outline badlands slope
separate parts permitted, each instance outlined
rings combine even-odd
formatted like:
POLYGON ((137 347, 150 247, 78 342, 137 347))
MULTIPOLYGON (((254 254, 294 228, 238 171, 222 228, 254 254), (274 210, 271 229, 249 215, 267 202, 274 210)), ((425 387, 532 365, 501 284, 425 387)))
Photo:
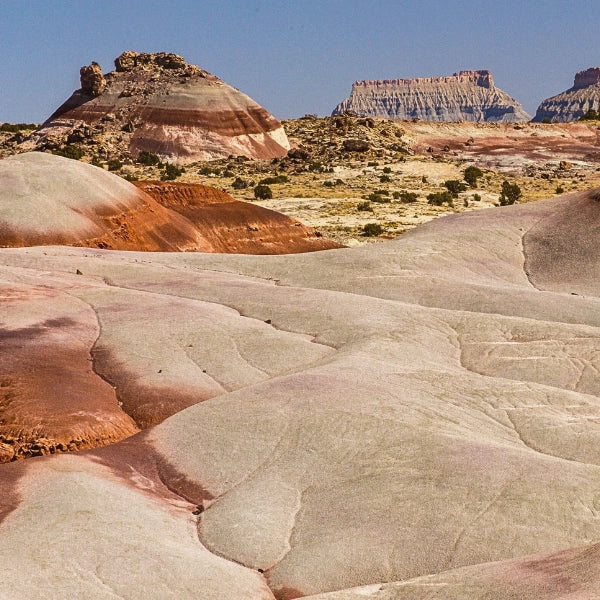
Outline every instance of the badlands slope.
POLYGON ((229 252, 264 254, 302 252, 333 248, 340 245, 319 236, 299 222, 274 211, 235 200, 226 193, 205 186, 160 182, 138 182, 137 187, 121 178, 91 165, 45 153, 31 152, 9 157, 0 161, 0 246, 11 247, 55 244, 107 248, 117 250, 229 252))
MULTIPOLYGON (((85 402, 104 402, 64 413, 64 424, 90 413, 105 423, 107 413, 144 431, 115 444, 82 452, 39 457, 0 465, 0 573, 6 598, 285 599, 314 595, 320 599, 574 599, 599 595, 600 487, 600 265, 597 241, 600 206, 593 191, 546 201, 456 215, 430 222, 389 243, 317 253, 276 256, 122 252, 83 248, 45 247, 1 249, 2 341, 22 340, 31 349, 2 369, 2 409, 62 353, 48 344, 68 335, 71 371, 60 372, 85 402)), ((44 423, 44 413, 10 421, 2 415, 3 431, 44 423)))

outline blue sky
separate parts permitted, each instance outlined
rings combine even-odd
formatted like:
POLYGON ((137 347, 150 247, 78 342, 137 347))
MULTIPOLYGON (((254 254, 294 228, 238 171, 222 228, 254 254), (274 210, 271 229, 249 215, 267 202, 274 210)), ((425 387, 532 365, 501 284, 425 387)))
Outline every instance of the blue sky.
POLYGON ((444 75, 463 69, 490 69, 498 86, 520 101, 531 114, 542 99, 571 87, 575 71, 600 65, 600 4, 596 1, 491 1, 389 0, 271 1, 111 0, 0 0, 0 122, 41 122, 79 86, 79 67, 96 59, 106 72, 113 69, 113 59, 125 50, 176 52, 245 92, 279 118, 299 117, 307 113, 326 115, 349 94, 353 80, 444 75))

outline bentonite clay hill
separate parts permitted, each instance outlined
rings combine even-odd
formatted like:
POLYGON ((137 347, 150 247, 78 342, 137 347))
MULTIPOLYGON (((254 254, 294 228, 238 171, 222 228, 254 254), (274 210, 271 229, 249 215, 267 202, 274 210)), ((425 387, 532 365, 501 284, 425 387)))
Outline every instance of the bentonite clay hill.
MULTIPOLYGON (((194 399, 208 398, 121 442, 87 451, 34 458, 0 465, 0 573, 6 598, 247 599, 335 598, 478 600, 561 600, 597 597, 600 590, 600 378, 600 251, 597 245, 600 210, 597 192, 582 192, 550 200, 455 215, 428 223, 389 243, 317 253, 270 257, 191 253, 142 253, 54 247, 0 249, 3 303, 2 341, 9 339, 8 353, 3 351, 2 407, 10 401, 52 363, 67 337, 71 371, 60 375, 84 396, 93 393, 99 420, 118 411, 143 427, 155 409, 142 406, 146 398, 164 402, 153 423, 194 399), (11 355, 22 341, 25 350, 11 355)), ((38 423, 30 412, 15 427, 38 423)), ((65 425, 81 413, 64 411, 65 425)))
POLYGON ((42 245, 71 245, 123 250, 160 251, 188 251, 271 254, 313 251, 340 247, 295 220, 274 211, 236 200, 220 190, 201 185, 160 182, 138 182, 137 187, 121 178, 91 165, 45 153, 32 152, 13 156, 0 161, 0 246, 7 247, 42 245))
POLYGON ((600 68, 595 67, 576 73, 573 86, 567 90, 542 102, 538 108, 533 121, 540 122, 547 120, 554 122, 565 122, 577 120, 589 110, 600 111, 600 68))
POLYGON ((349 111, 362 116, 384 117, 404 120, 417 119, 433 121, 517 122, 531 119, 517 101, 495 86, 491 73, 485 69, 475 71, 461 71, 451 76, 407 79, 377 80, 358 81, 353 84, 350 96, 334 109, 333 114, 342 114, 349 111))
POLYGON ((217 77, 185 61, 181 56, 167 53, 148 54, 127 51, 115 60, 116 70, 104 75, 97 62, 81 69, 81 86, 42 126, 30 140, 37 148, 59 146, 65 143, 82 143, 89 146, 102 158, 112 155, 135 157, 143 150, 158 154, 165 160, 182 163, 239 155, 263 159, 285 156, 290 146, 280 122, 246 95, 223 82, 217 77))
POLYGON ((229 194, 209 186, 172 182, 148 181, 150 182, 135 182, 136 186, 152 197, 165 208, 180 214, 193 223, 201 232, 202 237, 210 244, 211 252, 249 254, 283 254, 316 251, 342 247, 341 245, 321 236, 319 232, 281 213, 246 202, 235 200, 229 194))

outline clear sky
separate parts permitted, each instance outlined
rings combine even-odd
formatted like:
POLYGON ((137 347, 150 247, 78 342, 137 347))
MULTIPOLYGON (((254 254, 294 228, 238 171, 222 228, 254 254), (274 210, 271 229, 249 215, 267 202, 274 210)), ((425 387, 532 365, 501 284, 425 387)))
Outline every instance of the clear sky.
POLYGON ((325 116, 348 95, 354 80, 447 75, 462 69, 490 69, 498 86, 518 100, 532 115, 541 100, 571 87, 575 71, 600 65, 600 3, 596 0, 565 1, 467 0, 370 0, 221 1, 183 0, 0 0, 0 122, 41 122, 79 86, 79 67, 96 59, 107 73, 114 68, 112 60, 124 50, 176 52, 249 95, 279 118, 298 117, 310 112, 325 116))

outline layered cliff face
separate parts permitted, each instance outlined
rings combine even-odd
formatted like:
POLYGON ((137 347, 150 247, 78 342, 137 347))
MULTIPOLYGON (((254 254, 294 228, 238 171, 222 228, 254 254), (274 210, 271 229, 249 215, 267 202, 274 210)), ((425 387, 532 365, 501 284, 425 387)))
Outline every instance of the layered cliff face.
POLYGON ((199 67, 187 64, 181 56, 168 53, 145 54, 128 51, 115 60, 116 70, 104 75, 97 62, 81 68, 81 86, 42 126, 34 138, 39 148, 50 139, 67 135, 69 143, 93 140, 97 143, 99 156, 106 155, 110 147, 135 156, 142 150, 153 152, 172 162, 183 163, 237 155, 265 159, 284 156, 290 146, 280 122, 250 98, 199 67))
POLYGON ((540 122, 547 119, 553 122, 565 122, 577 120, 589 110, 600 110, 600 68, 595 67, 576 73, 573 86, 569 89, 542 102, 538 108, 533 121, 540 122))
POLYGON ((373 116, 409 120, 414 118, 430 121, 516 122, 529 120, 530 116, 523 109, 519 103, 495 86, 491 73, 485 69, 475 71, 462 71, 451 76, 426 78, 358 81, 353 84, 350 96, 336 107, 332 114, 340 114, 349 111, 365 116, 373 116))

